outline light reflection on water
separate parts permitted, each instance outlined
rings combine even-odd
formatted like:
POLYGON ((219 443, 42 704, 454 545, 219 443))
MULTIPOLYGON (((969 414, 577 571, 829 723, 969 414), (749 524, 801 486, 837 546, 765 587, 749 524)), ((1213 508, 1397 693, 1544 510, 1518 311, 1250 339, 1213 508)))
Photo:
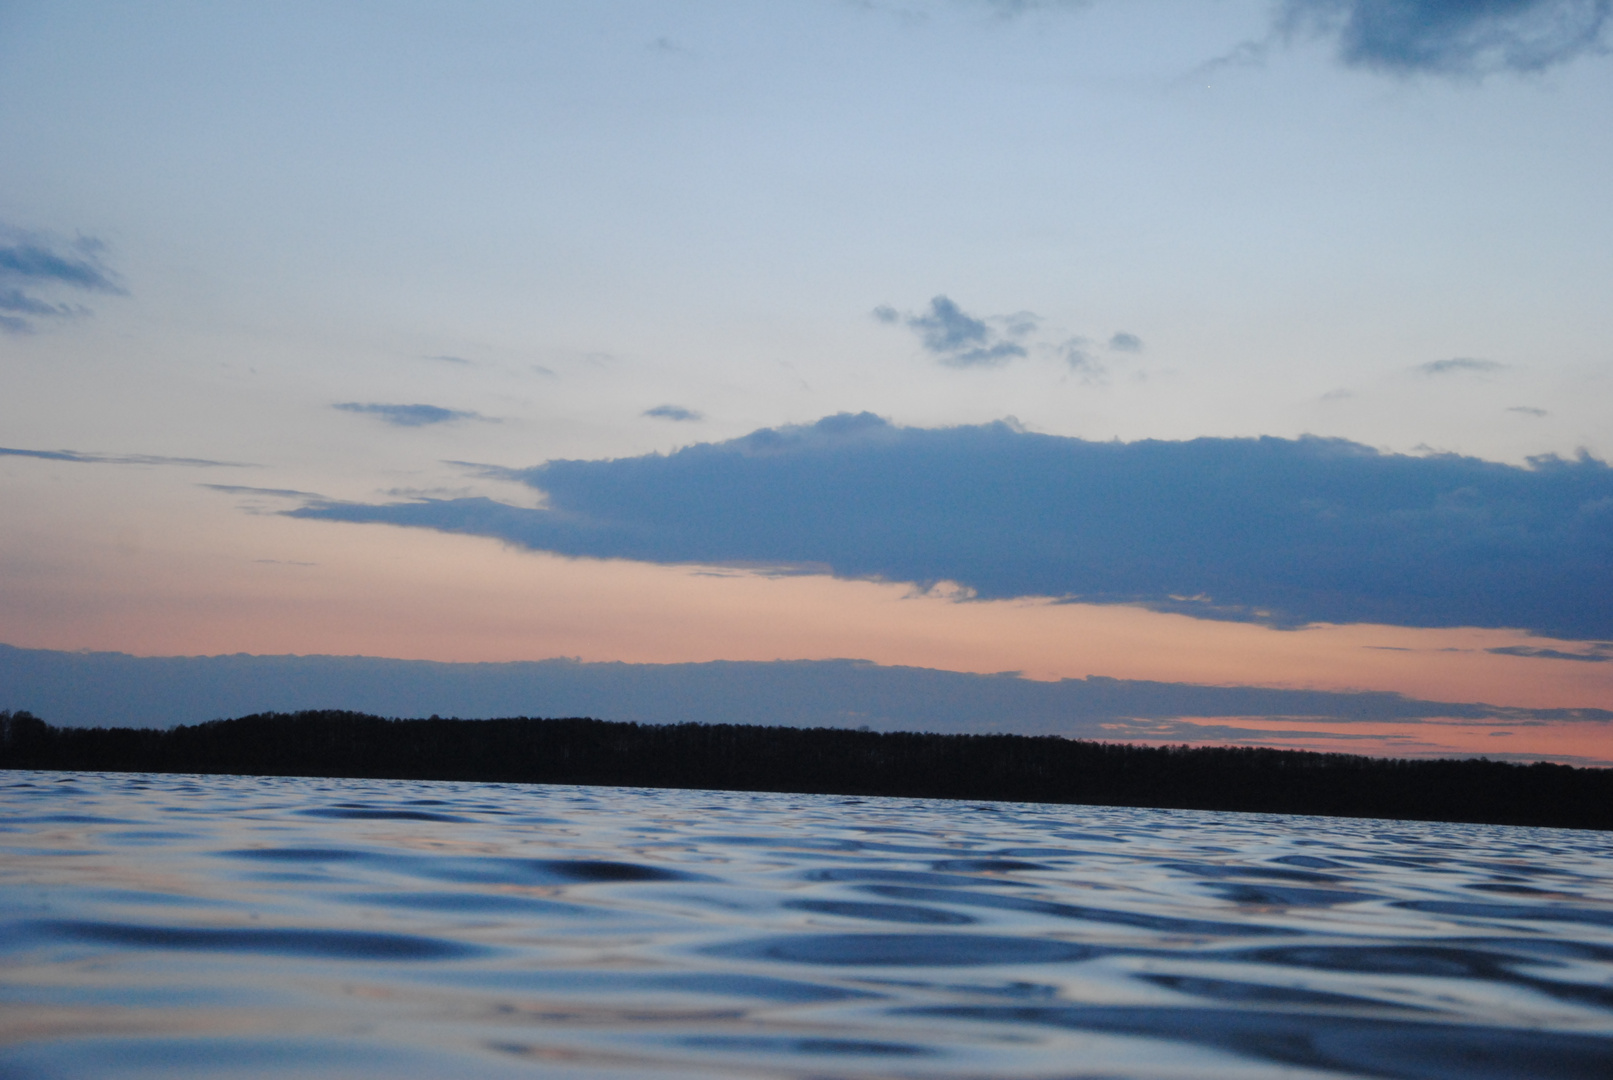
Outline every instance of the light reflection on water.
POLYGON ((7 1077, 303 1076, 612 1077, 1613 1077, 1613 846, 1602 832, 1042 805, 719 792, 388 781, 0 772, 0 1075, 7 1077))

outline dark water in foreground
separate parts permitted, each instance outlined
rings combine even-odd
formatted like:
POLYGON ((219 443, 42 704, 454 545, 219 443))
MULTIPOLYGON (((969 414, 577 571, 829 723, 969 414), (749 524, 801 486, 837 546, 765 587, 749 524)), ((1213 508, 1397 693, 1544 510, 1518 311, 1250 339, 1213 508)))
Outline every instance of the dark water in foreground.
POLYGON ((1613 843, 1606 832, 996 803, 458 783, 0 772, 0 1076, 7 1077, 1165 1077, 1613 1077, 1613 843))

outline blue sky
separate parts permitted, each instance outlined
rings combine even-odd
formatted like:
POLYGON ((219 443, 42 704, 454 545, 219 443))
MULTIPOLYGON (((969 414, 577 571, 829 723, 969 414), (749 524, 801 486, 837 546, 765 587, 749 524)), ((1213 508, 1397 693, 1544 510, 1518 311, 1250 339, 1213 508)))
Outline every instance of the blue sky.
POLYGON ((858 657, 944 668, 1395 691, 1442 700, 1609 707, 1608 455, 1613 452, 1613 247, 1612 6, 1602 0, 1298 0, 807 3, 213 4, 0 3, 0 498, 0 642, 142 653, 337 652, 438 659, 734 660, 858 657), (894 457, 825 454, 826 486, 771 472, 727 517, 691 514, 726 484, 677 463, 728 461, 746 441, 869 413, 924 479, 893 488, 894 457), (1098 453, 1116 439, 1113 459, 1140 462, 1103 506, 1075 500, 1031 459, 1098 453), (1114 620, 1145 616, 1159 646, 1116 655, 1114 620), (1076 553, 1072 513, 1131 522, 1076 553), (1165 500, 1216 459, 1238 482, 1165 500), (891 620, 885 645, 868 639, 871 579, 891 620), (534 543, 531 525, 573 512, 564 541, 534 543), (1331 510, 1354 513, 1349 529, 1293 531, 1331 510), (752 628, 770 606, 808 635, 752 628), (1309 489, 1345 469, 1359 497, 1309 489), (1053 656, 1042 620, 1057 617, 1070 645, 1053 656), (1270 450, 1264 465, 1224 463, 1251 446, 1270 450), (951 495, 920 513, 902 491, 951 495), (949 626, 945 647, 914 627, 949 626))

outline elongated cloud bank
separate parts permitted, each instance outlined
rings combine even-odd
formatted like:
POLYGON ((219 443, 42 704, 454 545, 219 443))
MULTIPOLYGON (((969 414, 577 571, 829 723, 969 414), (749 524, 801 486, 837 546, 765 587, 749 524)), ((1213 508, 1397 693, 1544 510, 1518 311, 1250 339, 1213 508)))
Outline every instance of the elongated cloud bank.
POLYGON ((528 509, 479 498, 364 504, 319 501, 288 513, 307 519, 395 524, 494 537, 535 550, 662 563, 751 565, 826 571, 842 577, 919 583, 956 582, 983 598, 1050 597, 1096 603, 1131 603, 1203 617, 1295 626, 1313 622, 1520 628, 1572 639, 1613 638, 1613 470, 1599 460, 1542 458, 1523 468, 1452 455, 1404 457, 1338 439, 1221 438, 1104 443, 1022 432, 1006 424, 940 429, 902 428, 869 414, 840 414, 809 426, 762 430, 729 442, 695 445, 672 454, 599 461, 558 461, 506 474, 546 493, 546 508, 528 509))
POLYGON ((56 725, 162 727, 268 710, 343 708, 400 716, 583 716, 651 723, 694 722, 846 727, 947 732, 1005 732, 1103 739, 1199 739, 1268 744, 1294 732, 1241 728, 1236 722, 1258 719, 1321 723, 1332 729, 1331 739, 1352 740, 1351 727, 1363 724, 1418 724, 1454 721, 1504 731, 1567 723, 1607 726, 1613 713, 1602 709, 1537 709, 1421 700, 1385 692, 1335 692, 1243 686, 1225 687, 1092 677, 1039 683, 1009 674, 981 675, 847 660, 657 664, 587 663, 561 659, 498 663, 445 663, 362 657, 298 656, 135 657, 124 654, 20 649, 0 644, 0 709, 28 709, 56 725), (1226 719, 1214 728, 1179 721, 1190 717, 1226 719))

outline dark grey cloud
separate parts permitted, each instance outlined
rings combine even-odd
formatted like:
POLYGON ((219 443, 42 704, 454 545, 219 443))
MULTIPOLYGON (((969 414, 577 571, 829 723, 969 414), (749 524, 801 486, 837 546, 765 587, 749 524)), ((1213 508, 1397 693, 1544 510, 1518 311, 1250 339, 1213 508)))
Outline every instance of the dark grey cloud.
POLYGON ((1243 686, 1226 687, 1091 677, 1050 682, 1029 680, 1012 673, 980 675, 848 660, 650 664, 588 663, 562 659, 500 663, 445 663, 360 657, 294 656, 136 657, 120 654, 20 649, 0 644, 0 709, 26 709, 60 726, 167 726, 255 712, 335 707, 393 716, 583 716, 648 723, 703 722, 946 732, 1048 734, 1113 741, 1128 739, 1215 740, 1270 745, 1292 739, 1315 743, 1318 730, 1244 728, 1236 722, 1257 719, 1322 724, 1329 739, 1359 738, 1357 724, 1461 723, 1506 731, 1560 722, 1605 725, 1613 723, 1613 712, 1591 708, 1526 708, 1421 700, 1385 692, 1331 692, 1243 686), (1229 721, 1212 727, 1187 722, 1199 718, 1229 721))
POLYGON ((97 464, 152 465, 170 465, 194 467, 227 467, 231 468, 254 467, 248 463, 222 461, 207 459, 135 454, 122 455, 90 453, 67 450, 48 451, 27 449, 0 447, 0 456, 14 456, 79 463, 97 464))
POLYGON ((418 427, 466 419, 488 419, 475 412, 456 410, 425 404, 391 404, 348 402, 333 404, 333 408, 349 412, 372 415, 391 425, 407 427, 418 427))
POLYGON ((37 320, 71 318, 88 314, 90 310, 77 303, 45 298, 51 294, 68 293, 124 294, 125 290, 99 258, 105 245, 88 237, 69 241, 0 226, 0 329, 12 333, 29 333, 36 329, 37 320))
POLYGON ((1117 332, 1109 339, 1108 346, 1111 350, 1133 353, 1140 352, 1143 348, 1143 343, 1140 337, 1134 334, 1126 332, 1117 332))
POLYGON ((1519 628, 1571 639, 1613 639, 1613 470, 1597 459, 1543 457, 1524 468, 1447 454, 1397 456, 1339 439, 1205 438, 1188 441, 1097 442, 1025 432, 1006 423, 943 429, 901 428, 867 414, 831 416, 811 426, 764 429, 728 442, 694 445, 672 454, 597 461, 554 461, 509 475, 546 494, 542 510, 477 498, 369 504, 317 502, 287 513, 310 519, 386 523, 494 537, 540 551, 661 563, 819 568, 841 577, 918 583, 954 582, 983 598, 1050 597, 1093 603, 1128 603, 1200 617, 1296 626, 1314 622, 1519 628))
POLYGON ((668 404, 664 404, 646 410, 641 414, 645 417, 657 418, 684 422, 704 420, 704 415, 698 411, 692 410, 679 406, 668 404))
POLYGON ((1424 374, 1435 375, 1454 373, 1465 373, 1478 374, 1495 372, 1503 369, 1505 365, 1491 360, 1458 357, 1427 362, 1417 366, 1416 370, 1424 374))
POLYGON ((918 334, 922 347, 940 362, 953 367, 995 366, 1027 355, 1027 349, 1016 340, 1033 331, 1040 321, 1033 314, 1026 312, 983 319, 968 315, 950 297, 939 295, 932 299, 928 310, 917 314, 903 314, 888 306, 876 308, 873 314, 882 322, 903 324, 918 334))
POLYGON ((1278 14, 1278 32, 1315 34, 1336 40, 1339 58, 1348 65, 1404 75, 1420 74, 1478 76, 1502 71, 1538 72, 1586 54, 1605 52, 1605 33, 1613 7, 1613 0, 1285 0, 1278 14))

